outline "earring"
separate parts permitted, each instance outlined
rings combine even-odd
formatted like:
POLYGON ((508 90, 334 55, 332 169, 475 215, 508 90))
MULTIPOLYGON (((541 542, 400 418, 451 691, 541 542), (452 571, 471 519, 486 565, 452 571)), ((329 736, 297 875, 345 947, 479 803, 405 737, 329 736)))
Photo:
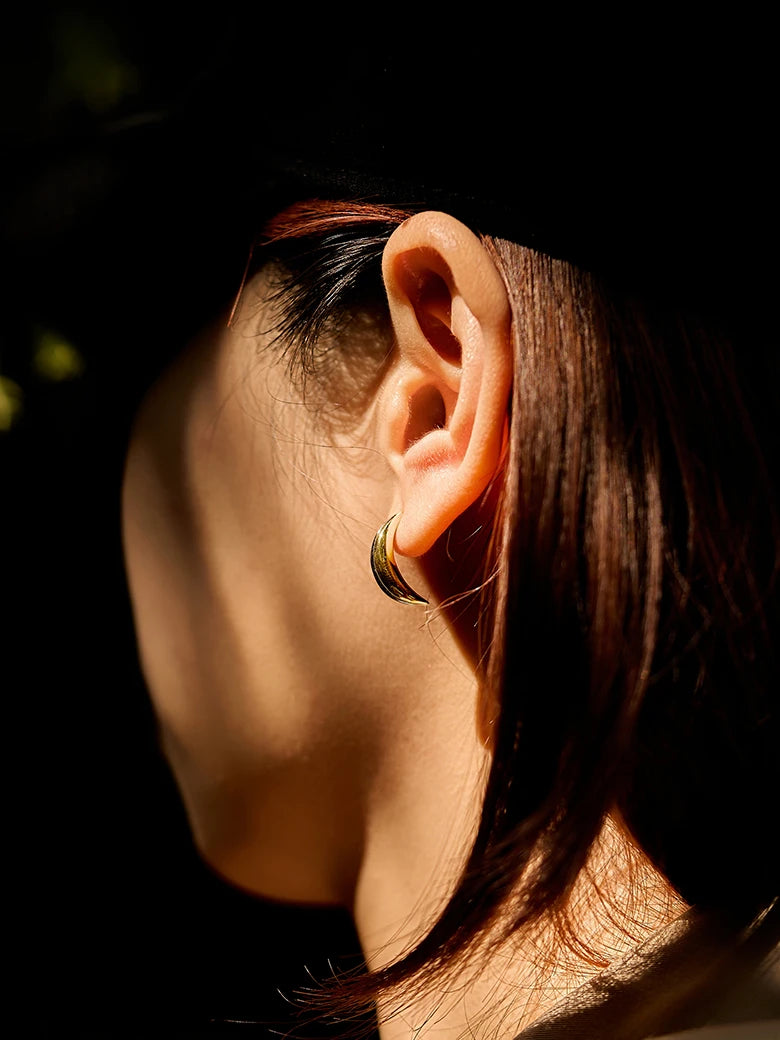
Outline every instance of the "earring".
POLYGON ((373 574, 380 588, 392 599, 398 602, 424 605, 429 602, 417 594, 406 582, 401 575, 395 562, 394 551, 394 536, 401 514, 395 514, 380 528, 373 540, 371 552, 371 566, 373 574))

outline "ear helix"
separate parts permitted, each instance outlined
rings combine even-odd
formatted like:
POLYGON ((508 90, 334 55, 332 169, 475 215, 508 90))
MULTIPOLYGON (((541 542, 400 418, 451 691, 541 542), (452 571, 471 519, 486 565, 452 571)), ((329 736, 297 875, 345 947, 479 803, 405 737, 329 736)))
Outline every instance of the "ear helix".
POLYGON ((393 600, 403 603, 424 605, 429 602, 413 590, 402 577, 395 562, 394 549, 394 537, 401 514, 394 514, 378 531, 373 540, 371 551, 371 566, 373 575, 382 591, 393 600))

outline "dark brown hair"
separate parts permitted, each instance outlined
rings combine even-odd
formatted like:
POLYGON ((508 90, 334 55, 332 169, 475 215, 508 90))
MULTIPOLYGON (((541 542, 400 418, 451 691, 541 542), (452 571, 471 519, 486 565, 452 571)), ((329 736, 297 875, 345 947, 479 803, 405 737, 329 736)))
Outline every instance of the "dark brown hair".
MULTIPOLYGON (((500 239, 483 239, 505 282, 513 314, 514 383, 510 440, 482 589, 484 679, 501 707, 479 831, 457 888, 432 930, 401 962, 340 987, 344 1007, 449 962, 473 946, 500 915, 512 931, 566 913, 567 900, 609 813, 618 819, 685 902, 701 905, 743 903, 754 911, 775 896, 780 865, 771 826, 778 786, 777 562, 778 508, 774 466, 764 435, 773 413, 760 402, 762 352, 717 320, 603 281, 566 263, 500 239)), ((316 366, 316 345, 323 328, 366 297, 381 297, 379 262, 384 243, 408 210, 349 203, 306 203, 282 214, 268 229, 265 252, 284 264, 278 288, 282 340, 297 365, 316 366)))

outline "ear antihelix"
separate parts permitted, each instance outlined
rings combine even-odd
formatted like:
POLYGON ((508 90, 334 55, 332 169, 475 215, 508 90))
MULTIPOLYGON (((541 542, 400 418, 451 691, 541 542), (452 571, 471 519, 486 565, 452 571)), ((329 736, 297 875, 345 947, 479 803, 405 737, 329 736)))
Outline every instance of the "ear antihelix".
POLYGON ((429 344, 444 361, 459 366, 461 362, 461 344, 452 329, 452 292, 445 279, 438 273, 429 270, 413 278, 413 284, 407 286, 408 296, 414 301, 415 311, 421 331, 429 344))
POLYGON ((413 590, 403 578, 395 562, 394 545, 395 534, 401 514, 395 514, 381 526, 373 540, 371 552, 371 566, 374 577, 382 591, 396 602, 420 605, 425 605, 429 602, 413 590))

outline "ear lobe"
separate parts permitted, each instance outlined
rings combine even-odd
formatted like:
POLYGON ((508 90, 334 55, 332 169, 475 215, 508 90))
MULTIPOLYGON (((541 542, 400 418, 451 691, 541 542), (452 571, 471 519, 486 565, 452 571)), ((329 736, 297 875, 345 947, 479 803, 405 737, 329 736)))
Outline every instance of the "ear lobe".
POLYGON ((403 555, 418 556, 428 551, 455 519, 479 498, 500 465, 503 450, 508 398, 512 375, 509 302, 503 282, 482 242, 465 226, 447 214, 426 211, 409 219, 394 232, 384 249, 383 272, 396 343, 396 357, 387 374, 381 401, 381 419, 386 453, 399 479, 398 507, 402 515, 395 537, 395 549, 403 555))

